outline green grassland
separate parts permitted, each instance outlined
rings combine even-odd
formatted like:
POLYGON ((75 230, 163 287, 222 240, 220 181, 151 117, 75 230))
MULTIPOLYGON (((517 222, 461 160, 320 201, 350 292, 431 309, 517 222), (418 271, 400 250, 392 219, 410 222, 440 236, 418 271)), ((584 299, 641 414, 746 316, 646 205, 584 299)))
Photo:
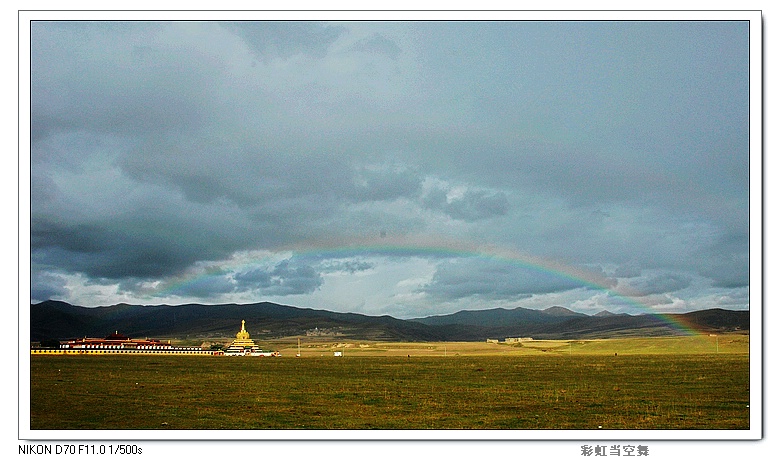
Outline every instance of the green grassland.
POLYGON ((31 356, 31 430, 100 429, 522 429, 725 429, 749 429, 749 335, 722 335, 643 339, 639 338, 579 341, 534 341, 515 345, 480 343, 375 343, 301 342, 301 358, 295 358, 298 343, 286 342, 262 344, 283 351, 280 358, 124 355, 78 356, 31 356), (333 351, 343 351, 343 358, 333 357, 333 351))

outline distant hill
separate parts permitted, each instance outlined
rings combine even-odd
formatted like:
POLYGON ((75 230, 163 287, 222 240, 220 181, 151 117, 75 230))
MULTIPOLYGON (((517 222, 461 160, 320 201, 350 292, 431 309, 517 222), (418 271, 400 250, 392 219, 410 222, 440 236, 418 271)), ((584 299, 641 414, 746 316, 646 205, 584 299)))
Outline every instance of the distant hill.
POLYGON ((577 316, 579 317, 588 316, 582 313, 575 312, 564 307, 558 306, 552 306, 541 311, 550 316, 566 317, 570 317, 577 316))
POLYGON ((511 310, 499 308, 484 310, 464 310, 453 314, 432 316, 408 320, 432 326, 453 325, 457 324, 461 325, 483 327, 501 327, 513 324, 526 323, 538 323, 559 322, 556 316, 547 314, 540 310, 527 309, 519 307, 511 310))
POLYGON ((40 340, 46 338, 102 337, 116 331, 132 337, 177 338, 221 338, 234 336, 239 329, 242 320, 246 320, 248 330, 253 337, 265 338, 301 335, 316 328, 321 333, 336 331, 343 336, 382 340, 443 340, 434 331, 420 324, 412 323, 386 316, 370 316, 352 313, 342 313, 287 306, 266 302, 239 305, 235 304, 212 305, 190 304, 175 306, 162 305, 156 306, 119 305, 92 308, 80 307, 57 301, 47 301, 31 306, 31 340, 40 340))
POLYGON ((206 305, 201 304, 144 306, 123 304, 92 308, 81 307, 58 301, 47 301, 31 305, 31 341, 85 337, 103 337, 116 331, 131 337, 194 339, 226 338, 234 336, 244 319, 253 338, 268 339, 307 334, 330 335, 356 340, 419 341, 482 341, 489 338, 528 337, 543 339, 603 338, 622 336, 662 336, 683 334, 688 328, 706 332, 742 330, 749 331, 749 312, 716 309, 664 316, 615 314, 603 312, 590 316, 557 306, 542 310, 520 308, 461 311, 453 314, 403 320, 387 316, 374 316, 295 307, 270 303, 206 305))

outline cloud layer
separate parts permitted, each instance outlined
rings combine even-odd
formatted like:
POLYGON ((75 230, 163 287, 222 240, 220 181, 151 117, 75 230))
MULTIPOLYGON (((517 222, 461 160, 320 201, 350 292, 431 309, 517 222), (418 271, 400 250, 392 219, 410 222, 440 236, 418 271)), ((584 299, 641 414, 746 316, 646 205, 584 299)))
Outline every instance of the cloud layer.
POLYGON ((345 311, 414 316, 487 306, 571 307, 636 311, 635 304, 614 305, 581 271, 599 273, 605 285, 653 308, 682 310, 720 305, 746 309, 749 278, 748 24, 743 22, 33 22, 31 26, 31 302, 55 298, 89 306, 120 302, 165 303, 273 300, 345 311), (531 260, 558 271, 528 268, 531 260), (510 252, 512 258, 480 258, 510 252))

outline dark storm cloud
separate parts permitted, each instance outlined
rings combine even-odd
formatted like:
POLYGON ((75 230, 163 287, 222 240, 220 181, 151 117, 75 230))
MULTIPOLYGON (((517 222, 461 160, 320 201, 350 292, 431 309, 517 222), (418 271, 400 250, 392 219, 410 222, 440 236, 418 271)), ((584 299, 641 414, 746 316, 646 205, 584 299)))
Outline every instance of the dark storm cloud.
MULTIPOLYGON (((203 101, 211 99, 220 71, 220 65, 204 65, 204 58, 192 49, 176 50, 174 46, 154 44, 164 25, 144 22, 137 27, 107 26, 102 23, 65 23, 53 27, 47 22, 32 22, 31 70, 34 76, 31 85, 32 123, 32 139, 39 139, 48 134, 62 131, 79 132, 94 132, 127 136, 185 128, 190 130, 204 125, 203 101)), ((212 58, 206 58, 205 63, 215 64, 212 58)))
POLYGON ((219 24, 241 37, 257 58, 263 61, 274 58, 288 58, 297 54, 302 54, 318 58, 325 57, 331 44, 347 31, 344 27, 314 22, 264 21, 251 21, 249 22, 224 22, 219 24))
POLYGON ((698 255, 701 262, 699 273, 713 280, 715 286, 727 288, 737 288, 749 286, 750 282, 749 272, 746 268, 749 264, 749 238, 741 233, 724 235, 714 241, 712 245, 704 250, 704 254, 698 255))
POLYGON ((385 55, 394 60, 398 59, 403 50, 392 40, 378 33, 371 36, 358 41, 350 48, 354 51, 358 51, 370 53, 376 53, 385 55))
POLYGON ((448 191, 442 188, 434 188, 426 193, 422 198, 424 205, 430 209, 438 210, 447 214, 452 218, 471 222, 492 217, 506 215, 508 208, 508 200, 504 193, 479 190, 468 190, 458 197, 448 197, 448 191))
POLYGON ((566 200, 572 206, 613 205, 647 207, 678 216, 684 214, 717 222, 721 225, 741 225, 743 232, 747 230, 746 221, 748 205, 747 188, 748 167, 744 162, 736 172, 730 162, 743 162, 747 157, 747 143, 743 144, 740 152, 728 152, 721 155, 729 158, 716 160, 709 155, 693 155, 685 150, 669 152, 661 156, 656 152, 609 152, 606 148, 578 147, 507 139, 504 145, 481 146, 479 158, 470 156, 473 146, 463 145, 470 141, 451 147, 459 153, 453 156, 460 163, 451 165, 463 177, 500 188, 509 187, 566 200), (468 171, 458 165, 468 165, 468 171))
MULTIPOLYGON (((277 242, 285 239, 275 227, 250 220, 234 206, 223 203, 203 204, 183 201, 180 196, 149 187, 139 189, 134 186, 129 194, 119 195, 99 186, 94 189, 87 187, 88 193, 69 196, 69 191, 59 190, 59 200, 70 199, 68 208, 59 208, 60 201, 51 205, 41 206, 33 212, 31 224, 31 255, 33 263, 56 266, 64 270, 83 273, 91 277, 118 279, 125 277, 149 278, 178 274, 197 261, 223 259, 235 251, 260 240, 277 242)), ((71 184, 77 190, 84 184, 71 184)))
POLYGON ((352 197, 357 201, 377 201, 392 200, 403 197, 414 198, 421 192, 422 178, 416 171, 383 166, 378 168, 361 168, 354 172, 352 182, 354 186, 352 197))
POLYGON ((318 289, 322 285, 323 279, 321 275, 315 268, 295 260, 284 260, 269 266, 255 266, 236 271, 222 268, 216 266, 206 267, 199 272, 191 273, 174 282, 172 286, 153 291, 155 296, 170 295, 186 298, 191 297, 202 299, 217 300, 221 294, 251 293, 264 296, 286 296, 291 295, 310 294, 318 289))
POLYGON ((288 199, 303 196, 317 197, 321 200, 348 195, 352 191, 353 173, 341 160, 302 152, 295 154, 264 148, 251 142, 242 146, 235 146, 231 140, 223 140, 208 135, 178 138, 173 136, 160 141, 150 141, 122 158, 119 164, 130 177, 140 181, 175 187, 192 201, 205 202, 226 199, 241 207, 247 207, 278 199, 288 199))
POLYGON ((587 283, 539 269, 497 261, 467 258, 440 263, 430 283, 422 287, 422 291, 436 298, 451 300, 470 297, 477 297, 489 299, 515 299, 527 297, 536 294, 558 292, 585 287, 587 283))
MULTIPOLYGON (((659 207, 676 214, 682 212, 709 219, 745 222, 748 172, 747 73, 748 67, 746 23, 615 23, 603 28, 591 23, 569 23, 552 28, 536 22, 515 28, 510 24, 495 25, 494 33, 516 33, 516 38, 489 46, 484 35, 465 46, 463 54, 447 54, 447 62, 458 70, 477 60, 492 68, 489 85, 476 76, 464 97, 473 102, 474 120, 447 143, 448 167, 466 176, 499 187, 510 186, 563 198, 575 204, 612 203, 659 207), (480 58, 463 59, 474 47, 485 51, 480 58), (724 49, 734 59, 723 62, 724 49), (689 53, 696 59, 676 59, 689 53)), ((440 70, 451 78, 459 73, 440 70)))
POLYGON ((69 292, 65 286, 66 281, 61 275, 45 272, 33 272, 31 280, 31 300, 37 302, 52 299, 63 299, 69 292))
POLYGON ((636 261, 629 261, 619 266, 615 269, 614 276, 620 278, 632 278, 641 276, 642 272, 641 268, 636 261))
POLYGON ((642 278, 634 278, 629 282, 630 290, 630 294, 638 296, 646 296, 654 294, 671 293, 691 286, 692 277, 686 275, 674 274, 664 273, 666 274, 658 274, 642 278))
POLYGON ((204 299, 218 299, 220 295, 235 292, 237 288, 235 282, 226 274, 217 272, 201 276, 191 281, 166 291, 166 294, 183 297, 192 297, 204 299))
MULTIPOLYGON (((238 252, 371 241, 396 244, 461 240, 462 248, 492 244, 572 264, 616 267, 613 275, 652 295, 683 287, 686 277, 706 276, 709 285, 727 289, 748 286, 748 149, 746 24, 725 22, 383 22, 379 23, 253 22, 203 22, 164 23, 34 22, 31 27, 31 256, 37 295, 68 295, 65 285, 114 282, 128 296, 211 263, 225 263, 238 252)), ((338 261, 290 259, 289 263, 240 273, 213 271, 198 283, 180 287, 176 295, 210 298, 256 290, 263 295, 321 293, 326 273, 382 273, 383 263, 355 258, 338 261)), ((468 260, 441 265, 422 291, 443 299, 480 297, 503 299, 574 289, 571 280, 468 260)), ((378 253, 395 264, 419 257, 419 251, 378 253)), ((419 285, 430 273, 414 273, 401 286, 419 285)))
POLYGON ((154 277, 172 274, 205 257, 222 255, 226 253, 212 248, 197 249, 189 243, 199 242, 199 239, 182 235, 181 228, 160 228, 171 223, 138 221, 133 223, 136 227, 118 225, 114 228, 105 225, 100 227, 81 225, 70 227, 52 225, 42 231, 43 224, 33 222, 38 225, 31 235, 33 240, 32 257, 33 262, 44 264, 52 264, 94 277, 118 279, 126 277, 154 277), (144 227, 144 223, 161 227, 156 228, 144 227))
POLYGON ((256 268, 248 271, 236 273, 233 277, 237 284, 237 289, 242 290, 248 289, 256 290, 265 295, 281 296, 312 293, 322 285, 323 279, 319 272, 310 266, 295 264, 286 259, 269 269, 263 268, 256 268))

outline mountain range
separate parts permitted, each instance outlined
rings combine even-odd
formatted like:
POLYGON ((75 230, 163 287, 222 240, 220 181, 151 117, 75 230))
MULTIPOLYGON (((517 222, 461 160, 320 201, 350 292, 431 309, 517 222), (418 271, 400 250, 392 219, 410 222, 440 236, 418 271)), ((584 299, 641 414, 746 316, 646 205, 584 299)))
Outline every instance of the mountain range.
POLYGON ((356 340, 415 341, 479 341, 512 337, 531 337, 539 339, 579 339, 627 336, 669 336, 686 334, 693 330, 703 332, 749 331, 749 311, 713 309, 677 314, 656 315, 646 314, 638 315, 616 314, 605 311, 592 315, 575 312, 563 307, 555 306, 542 310, 520 308, 510 309, 466 310, 451 314, 402 320, 387 316, 376 316, 297 307, 269 303, 206 305, 200 304, 143 306, 123 304, 101 307, 81 307, 58 301, 51 300, 31 305, 31 341, 83 337, 104 337, 116 331, 130 337, 146 337, 176 339, 216 339, 234 337, 244 319, 252 337, 261 340, 304 335, 333 336, 356 340))

